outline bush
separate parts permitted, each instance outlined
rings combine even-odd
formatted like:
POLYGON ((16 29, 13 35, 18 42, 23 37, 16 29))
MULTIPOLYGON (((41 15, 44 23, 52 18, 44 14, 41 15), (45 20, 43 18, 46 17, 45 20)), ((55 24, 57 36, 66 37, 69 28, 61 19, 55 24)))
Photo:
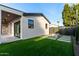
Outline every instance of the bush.
POLYGON ((67 28, 63 29, 60 29, 59 32, 61 35, 74 35, 74 28, 67 28))

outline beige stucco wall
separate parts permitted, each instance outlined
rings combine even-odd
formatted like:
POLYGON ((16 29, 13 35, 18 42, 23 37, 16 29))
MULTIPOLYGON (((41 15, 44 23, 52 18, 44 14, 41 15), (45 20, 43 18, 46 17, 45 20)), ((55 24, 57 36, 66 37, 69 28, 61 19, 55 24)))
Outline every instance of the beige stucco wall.
POLYGON ((30 16, 28 17, 23 17, 21 21, 21 26, 22 34, 22 38, 26 38, 24 39, 33 37, 35 36, 46 35, 50 34, 49 33, 49 23, 48 23, 46 19, 45 21, 45 18, 41 16, 30 16), (28 19, 30 19, 34 20, 34 28, 33 29, 29 29, 28 26, 28 19), (48 24, 48 28, 46 30, 45 26, 46 22, 48 24))

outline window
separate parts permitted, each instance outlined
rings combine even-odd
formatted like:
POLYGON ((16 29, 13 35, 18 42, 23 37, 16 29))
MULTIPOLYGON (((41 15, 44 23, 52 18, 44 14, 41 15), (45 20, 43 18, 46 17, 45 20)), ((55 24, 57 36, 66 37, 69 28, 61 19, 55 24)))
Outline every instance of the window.
POLYGON ((34 28, 34 20, 28 19, 28 28, 32 28, 30 29, 34 28))
POLYGON ((48 26, 46 22, 45 26, 46 30, 48 26))

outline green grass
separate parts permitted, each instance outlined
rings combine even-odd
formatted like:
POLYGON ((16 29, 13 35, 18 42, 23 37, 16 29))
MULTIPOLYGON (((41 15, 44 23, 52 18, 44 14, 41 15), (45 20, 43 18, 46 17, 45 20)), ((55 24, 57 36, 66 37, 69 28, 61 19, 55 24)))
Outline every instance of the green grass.
POLYGON ((38 36, 40 37, 31 38, 26 40, 22 40, 14 42, 3 44, 0 45, 0 55, 7 55, 11 56, 9 55, 14 56, 68 56, 69 54, 69 56, 73 55, 72 47, 71 43, 64 42, 53 40, 51 40, 46 37, 47 38, 42 38, 42 36, 38 36))

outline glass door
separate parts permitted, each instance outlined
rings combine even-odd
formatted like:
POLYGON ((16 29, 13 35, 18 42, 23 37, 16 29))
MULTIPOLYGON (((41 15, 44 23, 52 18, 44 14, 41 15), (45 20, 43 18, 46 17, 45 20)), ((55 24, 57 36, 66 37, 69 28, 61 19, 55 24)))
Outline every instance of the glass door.
POLYGON ((14 24, 14 36, 21 38, 20 37, 20 21, 19 21, 15 23, 14 24))

